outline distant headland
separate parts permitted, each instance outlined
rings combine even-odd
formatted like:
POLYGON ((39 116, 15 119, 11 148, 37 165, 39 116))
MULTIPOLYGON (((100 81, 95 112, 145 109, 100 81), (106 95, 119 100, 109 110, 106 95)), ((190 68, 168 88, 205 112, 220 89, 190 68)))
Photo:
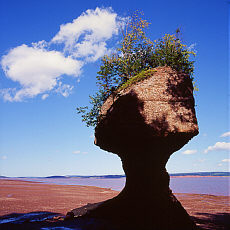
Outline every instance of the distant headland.
MULTIPOLYGON (((196 177, 219 176, 230 176, 230 172, 193 172, 189 173, 170 173, 168 174, 172 177, 196 177)), ((73 175, 59 176, 57 175, 44 177, 40 177, 41 178, 48 178, 52 179, 69 178, 77 177, 78 178, 90 178, 107 179, 114 179, 126 177, 124 174, 122 175, 89 175, 85 176, 81 175, 73 175)), ((15 177, 0 176, 0 180, 2 178, 13 178, 15 177)), ((19 178, 33 178, 31 177, 16 177, 19 178)), ((38 177, 36 177, 36 178, 40 178, 38 177)))

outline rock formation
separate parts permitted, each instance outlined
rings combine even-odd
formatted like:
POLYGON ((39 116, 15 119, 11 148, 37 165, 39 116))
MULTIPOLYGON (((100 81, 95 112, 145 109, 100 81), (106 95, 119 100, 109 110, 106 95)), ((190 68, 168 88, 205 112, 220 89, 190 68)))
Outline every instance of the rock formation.
POLYGON ((123 229, 164 230, 186 230, 197 229, 187 213, 169 189, 169 176, 165 168, 165 166, 171 154, 183 147, 192 137, 198 134, 198 127, 194 108, 193 87, 191 79, 185 74, 176 72, 169 67, 157 67, 151 74, 143 80, 132 85, 122 90, 117 95, 111 95, 104 103, 101 110, 101 117, 100 121, 95 129, 95 144, 104 150, 117 154, 121 159, 124 171, 126 175, 126 184, 123 190, 118 196, 99 205, 95 209, 88 211, 87 217, 101 218, 111 220, 123 229))

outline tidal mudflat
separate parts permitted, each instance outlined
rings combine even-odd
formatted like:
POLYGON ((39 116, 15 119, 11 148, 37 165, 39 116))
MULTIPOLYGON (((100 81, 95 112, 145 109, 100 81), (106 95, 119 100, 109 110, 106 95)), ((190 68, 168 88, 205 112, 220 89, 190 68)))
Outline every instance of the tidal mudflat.
MULTIPOLYGON (((64 229, 64 227, 70 229, 75 229, 77 223, 63 221, 63 216, 69 211, 75 208, 83 206, 89 203, 96 203, 116 196, 119 192, 114 190, 92 186, 70 185, 45 184, 43 183, 15 180, 1 179, 0 182, 0 229, 48 229, 64 229)), ((201 194, 175 193, 175 195, 195 221, 198 226, 202 229, 218 230, 219 229, 230 229, 230 196, 220 196, 201 194)))

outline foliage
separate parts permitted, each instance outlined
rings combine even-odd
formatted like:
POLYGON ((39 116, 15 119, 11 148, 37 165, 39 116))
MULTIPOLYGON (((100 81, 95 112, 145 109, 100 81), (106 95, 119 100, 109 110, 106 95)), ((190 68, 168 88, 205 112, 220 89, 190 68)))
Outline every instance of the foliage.
POLYGON ((154 69, 147 69, 149 70, 144 70, 140 72, 140 73, 133 77, 128 80, 117 89, 117 91, 119 91, 123 90, 127 88, 133 84, 134 84, 138 82, 142 81, 142 80, 152 76, 155 71, 156 73, 156 70, 154 69))
POLYGON ((190 50, 189 49, 186 45, 182 44, 181 41, 178 36, 179 30, 177 33, 172 35, 168 34, 167 34, 162 38, 154 42, 154 47, 153 52, 151 58, 150 64, 152 67, 163 66, 169 66, 174 69, 181 72, 188 74, 191 79, 193 80, 194 65, 194 61, 190 61, 189 59, 191 55, 194 56, 196 55, 194 51, 190 50))
POLYGON ((148 27, 149 23, 145 20, 140 17, 141 13, 136 12, 132 16, 125 27, 122 32, 122 38, 120 44, 115 53, 110 55, 106 55, 102 58, 102 62, 98 74, 97 78, 97 82, 100 88, 109 96, 113 90, 124 83, 129 79, 133 77, 143 70, 150 68, 148 60, 150 59, 150 55, 152 50, 153 44, 145 35, 145 29, 148 27))
POLYGON ((108 96, 112 93, 126 88, 132 84, 141 80, 147 77, 152 73, 152 69, 159 66, 169 66, 177 71, 185 72, 193 81, 194 61, 189 60, 191 56, 195 56, 195 53, 182 43, 179 37, 180 30, 178 28, 175 34, 166 34, 161 38, 153 42, 146 36, 145 31, 149 24, 147 21, 142 18, 141 13, 135 12, 122 30, 122 38, 119 46, 114 53, 104 56, 101 61, 101 65, 97 77, 97 83, 99 87, 99 91, 94 96, 90 96, 90 103, 92 106, 91 110, 87 107, 81 107, 77 108, 78 113, 82 114, 82 121, 86 122, 86 126, 96 126, 98 121, 101 107, 108 96))
POLYGON ((77 108, 77 112, 78 114, 82 114, 82 121, 85 122, 87 127, 92 126, 96 126, 97 123, 99 118, 100 109, 103 104, 103 103, 105 100, 107 98, 105 93, 101 90, 100 90, 93 96, 89 96, 90 98, 90 103, 92 106, 93 107, 89 110, 88 106, 83 107, 79 107, 77 108))

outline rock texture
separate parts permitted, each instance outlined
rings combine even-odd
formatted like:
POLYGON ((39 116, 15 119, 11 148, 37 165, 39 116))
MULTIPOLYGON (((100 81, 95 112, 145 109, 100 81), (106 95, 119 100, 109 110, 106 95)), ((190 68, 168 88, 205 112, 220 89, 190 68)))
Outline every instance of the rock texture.
POLYGON ((195 225, 191 220, 188 214, 174 196, 169 188, 169 176, 165 168, 165 166, 171 154, 183 147, 192 137, 198 134, 198 127, 194 107, 193 86, 189 76, 175 71, 168 67, 157 67, 152 75, 145 79, 128 87, 115 95, 111 95, 105 102, 101 110, 101 119, 95 130, 95 144, 105 150, 116 154, 121 158, 124 171, 126 175, 126 185, 122 192, 116 197, 101 204, 96 208, 87 213, 88 216, 99 218, 109 219, 124 229, 185 230, 195 229, 195 225))

